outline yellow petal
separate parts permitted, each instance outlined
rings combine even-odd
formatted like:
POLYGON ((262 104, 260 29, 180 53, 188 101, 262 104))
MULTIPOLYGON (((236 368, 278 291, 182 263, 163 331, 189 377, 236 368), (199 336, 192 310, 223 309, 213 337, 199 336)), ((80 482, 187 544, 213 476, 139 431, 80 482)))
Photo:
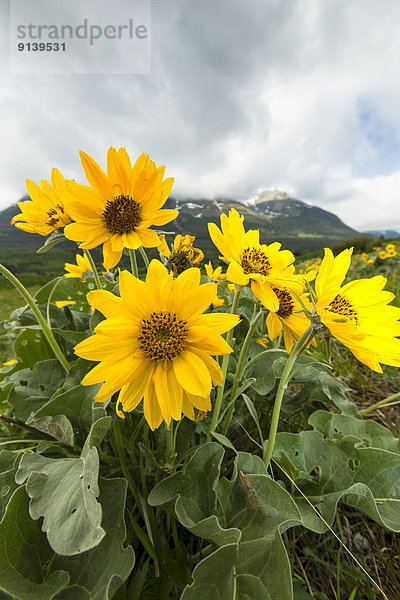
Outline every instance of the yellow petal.
POLYGON ((210 394, 212 382, 209 372, 204 362, 195 354, 188 350, 184 350, 179 356, 173 359, 173 366, 176 377, 180 385, 188 392, 195 395, 203 396, 207 396, 210 394))

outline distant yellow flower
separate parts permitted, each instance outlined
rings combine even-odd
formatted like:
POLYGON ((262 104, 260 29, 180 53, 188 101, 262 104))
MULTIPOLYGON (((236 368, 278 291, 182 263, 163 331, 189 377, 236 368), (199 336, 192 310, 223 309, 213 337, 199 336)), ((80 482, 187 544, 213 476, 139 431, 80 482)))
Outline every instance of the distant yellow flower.
POLYGON ((264 337, 259 337, 261 338, 256 339, 256 343, 257 343, 265 348, 269 347, 268 346, 269 341, 268 338, 264 337))
MULTIPOLYGON (((273 288, 279 299, 279 307, 277 311, 270 311, 267 316, 266 323, 270 340, 272 341, 278 337, 284 327, 284 337, 285 347, 288 353, 291 351, 294 339, 299 339, 301 336, 310 325, 310 319, 306 316, 300 303, 293 296, 288 289, 281 289, 273 288)), ((311 311, 313 307, 308 299, 307 295, 303 295, 301 299, 304 305, 311 311)))
POLYGON ((380 251, 378 254, 378 258, 382 260, 384 260, 388 258, 388 254, 384 251, 380 251))
POLYGON ((159 241, 158 248, 160 255, 167 259, 164 263, 168 270, 173 272, 175 276, 180 274, 185 270, 192 267, 199 267, 200 263, 204 257, 203 251, 193 246, 195 236, 185 235, 178 234, 175 238, 172 250, 171 251, 166 242, 165 235, 163 234, 159 236, 159 241))
POLYGON ((228 284, 228 289, 231 293, 235 293, 235 284, 228 284))
POLYGON ((16 359, 11 359, 3 363, 3 366, 10 366, 18 362, 16 359))
POLYGON ((368 259, 367 262, 367 264, 372 265, 374 264, 374 260, 372 259, 368 259))
POLYGON ((210 236, 213 242, 222 254, 221 259, 228 263, 226 275, 227 280, 240 285, 246 285, 250 283, 253 293, 269 310, 279 310, 279 300, 273 289, 275 287, 289 287, 301 293, 303 288, 298 276, 294 275, 293 270, 290 266, 295 260, 294 255, 288 250, 280 251, 281 244, 276 242, 269 245, 259 244, 259 230, 250 230, 245 232, 243 224, 243 218, 233 207, 229 212, 229 216, 221 214, 221 230, 213 223, 208 224, 210 236))
POLYGON ((224 304, 224 299, 220 298, 216 295, 212 303, 214 308, 218 307, 224 304))
POLYGON ((223 267, 219 266, 214 269, 213 268, 210 260, 209 263, 204 265, 208 278, 213 280, 218 281, 225 279, 226 279, 226 273, 222 273, 222 268, 223 267))
POLYGON ((65 267, 64 267, 67 272, 63 277, 69 278, 73 277, 78 278, 82 278, 86 276, 92 275, 92 269, 88 258, 84 253, 83 255, 77 254, 76 257, 77 264, 65 263, 65 267))
POLYGON ((32 181, 27 179, 26 184, 30 200, 17 203, 21 213, 13 217, 11 223, 21 230, 46 236, 58 229, 62 229, 68 224, 72 222, 72 219, 66 211, 62 197, 62 195, 66 187, 67 182, 57 169, 53 167, 51 175, 51 185, 45 180, 41 180, 40 187, 32 181))
POLYGON ((75 303, 76 302, 71 300, 67 300, 65 301, 55 301, 55 303, 58 308, 62 308, 62 307, 70 305, 74 305, 75 303))
POLYGON ((144 415, 152 430, 157 428, 164 419, 168 426, 171 419, 180 420, 182 412, 190 419, 194 419, 194 407, 201 411, 211 410, 210 395, 212 384, 219 385, 223 378, 221 369, 211 355, 223 355, 233 351, 221 335, 236 325, 240 320, 237 315, 218 313, 203 314, 215 298, 217 285, 213 283, 200 284, 200 269, 191 268, 174 278, 160 261, 154 260, 150 263, 145 284, 127 271, 121 271, 119 281, 120 298, 105 290, 92 291, 87 295, 88 302, 107 317, 95 328, 95 334, 74 347, 76 354, 88 360, 102 361, 81 380, 83 385, 105 382, 94 399, 99 402, 105 401, 120 389, 117 404, 117 412, 122 418, 125 412, 131 412, 144 397, 144 415))
POLYGON ((375 371, 382 372, 380 363, 395 366, 400 366, 400 340, 396 337, 400 335, 400 308, 388 304, 394 299, 394 294, 383 290, 386 280, 383 276, 376 276, 371 278, 352 281, 340 287, 350 266, 352 249, 345 250, 335 257, 330 249, 325 249, 325 255, 318 275, 316 279, 316 291, 318 298, 316 310, 322 322, 329 330, 331 334, 347 346, 360 362, 365 364, 375 371))
POLYGON ((103 243, 104 265, 107 270, 117 265, 121 258, 124 247, 132 249, 136 249, 142 246, 147 248, 159 246, 159 239, 157 233, 149 227, 164 225, 178 216, 177 210, 161 210, 170 192, 173 182, 172 178, 163 179, 165 167, 157 167, 147 154, 140 155, 133 167, 125 148, 117 150, 111 146, 107 153, 107 175, 93 159, 84 152, 80 152, 83 167, 90 186, 81 185, 75 182, 69 182, 67 191, 64 196, 68 211, 76 222, 65 227, 65 235, 70 239, 81 243, 80 248, 92 249, 103 243))

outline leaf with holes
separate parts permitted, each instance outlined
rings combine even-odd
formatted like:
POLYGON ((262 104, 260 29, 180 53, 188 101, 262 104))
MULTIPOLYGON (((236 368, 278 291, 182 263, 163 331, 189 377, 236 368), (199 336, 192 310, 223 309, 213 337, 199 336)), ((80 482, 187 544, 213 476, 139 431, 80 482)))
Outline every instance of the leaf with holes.
POLYGON ((314 413, 310 416, 309 421, 310 425, 316 430, 320 432, 326 437, 332 439, 341 439, 345 436, 357 436, 364 446, 386 450, 400 454, 400 439, 394 437, 392 433, 385 427, 371 419, 354 418, 349 416, 334 414, 321 410, 314 413))
MULTIPOLYGON (((274 457, 330 525, 333 521, 338 503, 342 502, 363 512, 383 526, 394 531, 400 531, 400 454, 383 448, 369 447, 362 441, 366 434, 366 428, 370 440, 381 441, 387 446, 387 436, 378 435, 375 426, 369 427, 361 420, 350 417, 331 415, 332 419, 326 416, 321 411, 311 418, 311 423, 327 432, 331 432, 335 422, 350 434, 337 436, 333 439, 326 438, 320 431, 304 431, 299 434, 278 433, 274 453, 274 457), (351 428, 348 419, 353 419, 351 428)), ((295 492, 294 496, 303 516, 304 525, 315 531, 322 532, 327 529, 326 525, 322 522, 299 492, 295 492)))
POLYGON ((50 546, 56 553, 68 556, 84 552, 96 546, 104 536, 104 531, 101 525, 101 506, 96 499, 99 494, 98 479, 99 462, 96 447, 83 450, 81 458, 54 459, 35 454, 23 455, 16 476, 17 483, 21 484, 26 481, 26 489, 31 499, 30 506, 30 513, 33 519, 44 518, 42 529, 47 533, 50 546))
POLYGON ((57 359, 49 360, 38 362, 33 369, 22 369, 12 374, 1 382, 0 387, 12 383, 15 385, 8 395, 7 402, 11 406, 14 417, 24 422, 45 404, 54 393, 67 374, 57 359))
POLYGON ((38 362, 48 359, 52 359, 54 356, 48 344, 45 340, 41 331, 29 329, 24 330, 26 331, 21 331, 14 342, 14 351, 17 358, 23 365, 25 367, 33 368, 36 364, 38 362))

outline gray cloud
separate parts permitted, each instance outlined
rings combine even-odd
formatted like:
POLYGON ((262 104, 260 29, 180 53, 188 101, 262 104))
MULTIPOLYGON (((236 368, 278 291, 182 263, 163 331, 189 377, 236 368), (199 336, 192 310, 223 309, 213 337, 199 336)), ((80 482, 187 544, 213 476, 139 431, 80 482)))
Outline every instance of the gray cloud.
POLYGON ((1 159, 6 168, 0 183, 1 208, 17 200, 24 192, 24 179, 49 178, 51 166, 58 166, 65 176, 84 180, 77 153, 81 147, 104 166, 107 147, 125 145, 132 157, 146 150, 157 163, 167 164, 167 174, 175 176, 175 195, 244 197, 253 195, 257 190, 278 187, 337 213, 347 223, 357 228, 400 227, 397 206, 398 186, 400 182, 400 81, 398 77, 400 44, 397 28, 400 18, 400 4, 395 0, 385 0, 383 5, 372 0, 327 0, 321 4, 311 0, 251 0, 224 0, 199 2, 152 0, 152 70, 150 75, 9 75, 4 68, 0 96, 0 109, 3 117, 1 159))

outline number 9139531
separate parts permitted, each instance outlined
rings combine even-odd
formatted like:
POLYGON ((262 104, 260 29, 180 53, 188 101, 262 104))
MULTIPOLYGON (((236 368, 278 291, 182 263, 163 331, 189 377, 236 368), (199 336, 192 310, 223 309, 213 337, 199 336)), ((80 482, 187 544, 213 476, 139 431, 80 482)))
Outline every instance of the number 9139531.
POLYGON ((64 42, 61 43, 57 42, 28 42, 24 43, 20 42, 18 45, 18 51, 22 51, 43 52, 43 51, 50 52, 50 51, 57 52, 61 51, 62 52, 66 50, 66 43, 64 42))

